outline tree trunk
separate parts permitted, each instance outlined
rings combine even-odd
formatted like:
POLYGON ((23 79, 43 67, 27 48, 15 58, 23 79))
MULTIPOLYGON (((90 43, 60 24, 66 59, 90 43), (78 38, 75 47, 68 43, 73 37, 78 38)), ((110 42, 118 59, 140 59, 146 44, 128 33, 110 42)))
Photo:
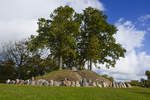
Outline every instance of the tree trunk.
POLYGON ((59 70, 62 70, 62 60, 63 60, 61 55, 59 58, 59 70))
POLYGON ((90 70, 92 70, 92 60, 90 58, 90 70))
POLYGON ((80 66, 81 70, 84 70, 84 65, 82 63, 80 66))
POLYGON ((88 70, 90 70, 90 60, 88 60, 88 70))

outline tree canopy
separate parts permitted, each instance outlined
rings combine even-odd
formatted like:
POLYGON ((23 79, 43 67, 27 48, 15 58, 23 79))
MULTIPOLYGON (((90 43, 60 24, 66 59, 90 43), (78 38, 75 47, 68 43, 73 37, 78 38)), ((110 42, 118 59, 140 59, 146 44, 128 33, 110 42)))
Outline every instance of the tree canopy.
POLYGON ((109 24, 107 20, 107 15, 103 14, 103 12, 97 9, 90 7, 86 8, 83 12, 84 13, 78 13, 74 11, 74 9, 68 6, 64 6, 64 7, 60 6, 51 13, 49 19, 41 18, 38 21, 38 35, 34 36, 31 36, 31 40, 28 46, 29 46, 30 50, 36 50, 40 48, 49 48, 51 57, 59 62, 58 65, 60 70, 63 68, 77 67, 77 66, 81 69, 85 69, 85 65, 88 61, 88 69, 92 70, 92 66, 98 64, 102 64, 106 65, 107 68, 111 67, 115 67, 116 62, 120 57, 124 57, 124 55, 126 51, 120 44, 116 43, 114 36, 117 32, 117 28, 113 25, 109 24))
POLYGON ((78 44, 80 55, 85 63, 87 60, 89 63, 88 67, 91 71, 92 67, 92 63, 96 64, 98 63, 102 64, 106 64, 106 67, 110 67, 110 66, 114 67, 116 62, 119 58, 120 57, 124 57, 124 53, 127 51, 123 48, 122 48, 120 44, 116 43, 116 41, 113 35, 116 34, 117 30, 115 26, 108 23, 107 20, 107 16, 101 11, 97 9, 91 8, 93 7, 89 7, 85 9, 81 15, 80 13, 80 28, 81 32, 79 42, 78 40, 78 44))
POLYGON ((72 7, 67 6, 63 7, 61 6, 54 10, 54 12, 50 14, 50 19, 40 18, 38 22, 38 25, 39 27, 37 31, 38 32, 38 36, 32 38, 32 44, 34 45, 30 46, 35 49, 35 47, 37 48, 46 47, 50 49, 51 55, 55 58, 59 60, 59 68, 61 71, 63 64, 63 57, 71 55, 73 55, 72 57, 76 56, 75 55, 76 42, 75 40, 79 33, 79 29, 80 25, 79 23, 75 21, 75 12, 72 7))
POLYGON ((150 71, 148 70, 145 72, 145 76, 146 75, 148 80, 150 81, 150 71))

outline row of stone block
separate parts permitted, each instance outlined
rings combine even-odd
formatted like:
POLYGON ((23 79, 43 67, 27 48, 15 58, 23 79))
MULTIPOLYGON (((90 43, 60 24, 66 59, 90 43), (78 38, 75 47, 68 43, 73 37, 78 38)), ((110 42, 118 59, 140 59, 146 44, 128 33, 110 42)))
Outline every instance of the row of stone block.
POLYGON ((35 86, 33 85, 46 86, 64 86, 79 87, 101 87, 99 88, 103 87, 106 88, 110 87, 117 88, 130 88, 131 86, 131 85, 126 83, 120 82, 116 82, 108 83, 104 81, 94 81, 88 80, 87 82, 85 78, 80 81, 70 81, 66 79, 65 79, 62 81, 56 81, 52 80, 48 81, 43 79, 35 80, 22 80, 16 79, 16 81, 12 80, 9 80, 9 78, 6 82, 6 84, 10 84, 25 85, 31 85, 35 86))

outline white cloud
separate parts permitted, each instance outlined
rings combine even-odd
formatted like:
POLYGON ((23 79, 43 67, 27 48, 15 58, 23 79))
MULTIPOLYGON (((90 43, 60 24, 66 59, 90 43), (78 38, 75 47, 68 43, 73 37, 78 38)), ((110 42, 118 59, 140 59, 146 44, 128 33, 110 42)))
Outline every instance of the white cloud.
MULTIPOLYGON (((76 11, 80 12, 85 8, 89 6, 91 6, 97 8, 101 10, 104 10, 104 7, 102 3, 98 0, 79 0, 81 1, 73 0, 67 0, 66 4, 72 6, 74 8, 75 8, 76 11)), ((62 0, 64 1, 66 0, 62 0)))
POLYGON ((150 14, 148 14, 143 16, 142 16, 138 18, 139 21, 144 22, 150 19, 150 14))
POLYGON ((117 63, 115 68, 113 68, 107 69, 103 67, 104 68, 100 69, 100 73, 104 74, 108 74, 116 79, 120 81, 121 80, 139 80, 141 78, 145 78, 145 74, 144 76, 146 70, 150 69, 150 55, 149 55, 144 52, 145 51, 137 53, 136 50, 136 48, 142 48, 143 44, 144 37, 146 33, 146 31, 140 30, 138 30, 134 24, 133 25, 131 21, 123 21, 123 19, 117 21, 116 25, 118 29, 118 31, 115 37, 118 43, 122 44, 127 50, 127 52, 125 58, 121 58, 117 63))
POLYGON ((48 18, 50 13, 55 9, 60 6, 70 5, 72 7, 77 11, 80 12, 85 8, 89 6, 91 6, 97 8, 101 10, 104 10, 103 4, 98 0, 80 0, 80 2, 76 0, 1 0, 0 3, 0 14, 1 12, 0 21, 0 42, 6 41, 19 40, 28 37, 32 34, 36 32, 37 28, 36 20, 37 22, 38 18, 45 17, 43 18, 48 18))
POLYGON ((142 27, 148 31, 150 31, 150 22, 149 24, 150 20, 150 14, 145 14, 147 15, 141 16, 139 17, 137 22, 140 26, 141 24, 141 28, 142 27))
POLYGON ((150 31, 150 27, 146 29, 148 30, 146 31, 150 31))
POLYGON ((35 33, 36 30, 34 29, 37 29, 37 25, 33 23, 37 23, 36 22, 35 20, 13 20, 11 21, 1 21, 0 24, 0 42, 7 42, 13 40, 20 40, 26 37, 27 37, 32 34, 35 33))
POLYGON ((121 43, 123 46, 124 47, 129 51, 134 49, 135 48, 141 47, 143 45, 142 43, 144 39, 144 35, 146 34, 146 31, 144 31, 136 29, 135 25, 134 24, 133 25, 131 21, 121 22, 123 21, 118 21, 116 24, 117 27, 119 31, 118 31, 116 36, 115 36, 117 40, 117 42, 121 43))

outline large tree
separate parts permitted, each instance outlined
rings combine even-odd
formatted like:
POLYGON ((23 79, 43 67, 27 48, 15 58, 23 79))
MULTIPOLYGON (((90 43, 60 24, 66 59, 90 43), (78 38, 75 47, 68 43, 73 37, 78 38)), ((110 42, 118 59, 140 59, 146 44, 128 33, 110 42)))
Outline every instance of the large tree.
POLYGON ((27 45, 25 44, 26 42, 26 40, 21 40, 23 41, 14 42, 10 42, 3 46, 3 51, 5 55, 3 57, 5 60, 5 62, 9 59, 15 63, 13 64, 15 64, 18 75, 18 78, 20 78, 21 69, 22 71, 23 69, 22 68, 26 62, 28 58, 29 54, 30 56, 30 51, 27 50, 27 45))
MULTIPOLYGON (((16 71, 15 72, 18 78, 21 79, 27 79, 32 77, 33 76, 43 75, 44 74, 56 69, 55 65, 56 63, 55 61, 51 59, 51 57, 44 58, 40 57, 43 56, 44 51, 43 50, 33 51, 29 51, 27 47, 27 45, 30 41, 30 39, 28 40, 24 40, 16 42, 12 42, 8 43, 3 46, 3 55, 1 55, 1 59, 0 60, 2 63, 6 63, 6 64, 3 64, 3 69, 7 69, 7 66, 5 65, 14 66, 16 71), (8 61, 12 61, 14 63, 9 63, 7 64, 8 61)), ((13 70, 9 70, 10 72, 8 73, 15 73, 10 71, 12 71, 13 70)), ((13 67, 9 67, 11 68, 13 67)), ((7 72, 6 74, 8 74, 7 72)))
POLYGON ((78 38, 78 52, 80 56, 79 57, 80 64, 82 64, 82 67, 86 62, 90 63, 88 65, 88 69, 92 70, 92 64, 94 64, 96 65, 97 63, 106 65, 106 67, 110 67, 110 66, 114 67, 116 62, 120 57, 124 57, 124 54, 126 51, 120 44, 116 43, 116 41, 114 37, 114 34, 116 34, 117 30, 115 26, 108 23, 107 18, 107 16, 101 11, 97 9, 91 8, 93 7, 89 7, 85 9, 82 14, 79 14, 77 18, 78 20, 76 21, 80 22, 80 27, 81 33, 79 37, 78 38))
POLYGON ((67 6, 63 7, 61 6, 54 10, 54 12, 50 14, 50 19, 47 19, 43 18, 39 19, 38 24, 39 28, 38 29, 38 35, 34 36, 31 36, 31 41, 29 45, 30 50, 31 49, 36 50, 40 48, 46 48, 50 49, 50 55, 59 62, 59 69, 61 70, 63 66, 68 68, 75 66, 80 66, 80 69, 85 69, 85 65, 88 61, 88 69, 92 70, 92 65, 95 64, 104 64, 108 69, 110 66, 114 67, 116 63, 116 62, 120 57, 124 57, 124 55, 126 51, 120 44, 116 43, 114 36, 117 32, 117 30, 115 26, 108 23, 107 18, 107 16, 101 11, 97 9, 95 9, 91 7, 86 8, 81 14, 75 13, 75 12, 72 7, 67 6))
POLYGON ((148 70, 145 72, 145 76, 146 75, 148 80, 150 81, 150 71, 148 70))
POLYGON ((47 19, 43 18, 39 19, 38 24, 39 27, 37 33, 38 31, 38 35, 36 36, 32 36, 32 40, 30 45, 29 46, 29 47, 34 49, 43 48, 45 47, 50 49, 50 54, 51 54, 53 58, 58 59, 59 64, 59 69, 61 70, 64 64, 63 63, 64 57, 72 55, 72 57, 74 57, 76 53, 75 54, 76 42, 75 40, 79 33, 79 29, 80 25, 79 23, 75 21, 75 12, 72 7, 67 6, 63 7, 61 6, 54 10, 54 12, 50 14, 50 19, 47 19))
POLYGON ((0 64, 0 82, 4 82, 8 79, 16 79, 17 77, 15 64, 11 59, 7 59, 5 62, 1 63, 0 64))

